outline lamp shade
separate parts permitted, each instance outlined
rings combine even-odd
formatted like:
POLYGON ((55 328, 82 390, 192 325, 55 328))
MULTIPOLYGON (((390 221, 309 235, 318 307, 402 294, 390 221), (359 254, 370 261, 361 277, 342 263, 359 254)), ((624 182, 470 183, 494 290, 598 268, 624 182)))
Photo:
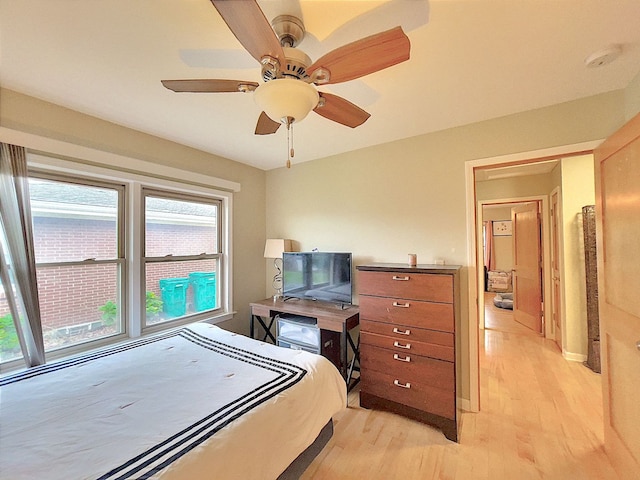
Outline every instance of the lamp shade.
POLYGON ((267 239, 265 245, 264 258, 282 258, 283 252, 288 252, 292 251, 292 244, 291 240, 285 239, 267 239))
POLYGON ((274 121, 284 123, 282 118, 292 117, 294 121, 298 122, 305 118, 309 112, 317 106, 319 99, 319 95, 315 87, 301 80, 289 78, 278 78, 260 85, 254 92, 254 99, 258 106, 274 121))

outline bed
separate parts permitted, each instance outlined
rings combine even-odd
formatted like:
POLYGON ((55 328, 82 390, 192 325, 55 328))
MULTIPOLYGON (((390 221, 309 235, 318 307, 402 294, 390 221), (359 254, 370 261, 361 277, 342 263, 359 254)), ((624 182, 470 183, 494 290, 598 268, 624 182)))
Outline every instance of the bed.
POLYGON ((195 323, 181 329, 23 371, 0 379, 0 479, 122 479, 126 478, 183 479, 267 479, 286 478, 289 472, 301 470, 300 462, 312 452, 318 452, 331 432, 331 417, 346 406, 346 385, 337 370, 326 358, 303 351, 284 349, 229 332, 208 323, 195 323))

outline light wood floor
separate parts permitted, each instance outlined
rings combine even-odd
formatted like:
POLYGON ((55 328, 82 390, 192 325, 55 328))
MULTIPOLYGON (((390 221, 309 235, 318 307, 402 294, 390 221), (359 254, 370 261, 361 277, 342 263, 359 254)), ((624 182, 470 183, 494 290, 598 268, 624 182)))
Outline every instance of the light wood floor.
POLYGON ((357 387, 349 394, 349 407, 335 417, 333 438, 304 474, 303 479, 465 480, 618 480, 603 450, 602 406, 600 376, 581 364, 564 360, 555 344, 533 333, 493 330, 481 331, 480 365, 481 369, 481 413, 462 413, 462 426, 459 444, 448 441, 437 429, 388 413, 363 409, 359 405, 359 395, 357 387))
POLYGON ((499 308, 494 305, 493 300, 497 293, 489 292, 485 292, 484 298, 485 324, 485 329, 497 330, 507 332, 523 334, 536 335, 536 332, 514 320, 513 310, 499 308))

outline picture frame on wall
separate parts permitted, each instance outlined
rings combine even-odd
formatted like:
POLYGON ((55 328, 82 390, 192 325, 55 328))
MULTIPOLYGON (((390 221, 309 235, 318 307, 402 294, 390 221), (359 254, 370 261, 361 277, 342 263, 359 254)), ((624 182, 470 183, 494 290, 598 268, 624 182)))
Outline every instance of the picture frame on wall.
POLYGON ((512 236, 512 220, 504 220, 502 221, 493 221, 493 236, 512 236))

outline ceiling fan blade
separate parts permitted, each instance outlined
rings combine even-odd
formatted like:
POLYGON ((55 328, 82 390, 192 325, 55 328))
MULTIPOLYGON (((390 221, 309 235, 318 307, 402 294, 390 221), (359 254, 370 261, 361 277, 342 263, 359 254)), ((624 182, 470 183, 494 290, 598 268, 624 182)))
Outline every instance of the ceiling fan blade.
POLYGON ((338 48, 323 56, 307 68, 307 72, 317 84, 333 84, 348 81, 389 67, 409 59, 410 51, 410 41, 400 26, 356 41, 338 48), (318 70, 317 74, 323 76, 319 68, 329 72, 329 79, 325 82, 320 79, 314 80, 314 71, 318 70))
POLYGON ((259 62, 266 55, 279 59, 284 59, 284 53, 278 38, 264 14, 255 0, 210 0, 232 32, 247 51, 259 62))
POLYGON ((166 88, 175 92, 208 93, 241 92, 251 91, 258 87, 258 83, 235 80, 217 79, 186 79, 182 80, 162 80, 161 82, 166 88))
POLYGON ((266 135, 275 133, 278 129, 280 127, 281 123, 273 121, 265 112, 262 112, 258 120, 255 131, 255 135, 266 135))
POLYGON ((347 100, 338 96, 323 92, 318 93, 324 100, 324 105, 316 107, 314 111, 320 115, 328 119, 349 127, 354 128, 364 123, 371 115, 347 100))

